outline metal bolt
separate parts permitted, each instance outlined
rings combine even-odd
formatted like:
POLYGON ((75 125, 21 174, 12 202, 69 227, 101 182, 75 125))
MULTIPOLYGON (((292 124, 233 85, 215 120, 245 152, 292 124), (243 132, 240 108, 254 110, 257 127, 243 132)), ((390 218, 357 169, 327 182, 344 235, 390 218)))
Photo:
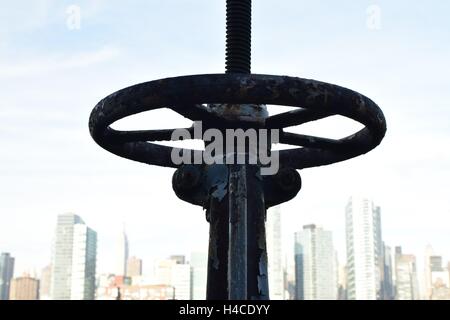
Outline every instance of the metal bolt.
POLYGON ((301 179, 300 175, 295 169, 289 168, 284 168, 280 169, 275 178, 275 182, 276 181, 278 186, 284 191, 288 191, 299 190, 301 187, 301 179))
POLYGON ((176 170, 173 176, 173 186, 179 190, 188 190, 194 188, 198 185, 200 181, 201 173, 199 169, 195 166, 191 165, 186 165, 176 170))

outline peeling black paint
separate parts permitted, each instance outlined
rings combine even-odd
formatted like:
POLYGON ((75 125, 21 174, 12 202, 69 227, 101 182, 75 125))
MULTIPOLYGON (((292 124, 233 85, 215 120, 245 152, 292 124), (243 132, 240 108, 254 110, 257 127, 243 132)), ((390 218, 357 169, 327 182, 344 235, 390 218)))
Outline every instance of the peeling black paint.
MULTIPOLYGON (((283 76, 250 74, 251 56, 251 0, 227 0, 227 43, 226 74, 197 75, 163 79, 135 85, 116 92, 100 101, 92 111, 89 121, 89 128, 92 138, 103 148, 121 157, 152 165, 177 168, 172 179, 173 190, 179 198, 192 204, 202 206, 206 211, 206 218, 210 225, 207 292, 207 298, 211 300, 226 300, 232 298, 262 300, 269 299, 265 226, 266 209, 290 200, 297 195, 302 186, 301 177, 296 170, 325 165, 349 159, 369 152, 381 142, 386 132, 386 121, 380 108, 370 99, 354 91, 338 86, 313 80, 283 76), (169 108, 193 121, 202 120, 205 129, 215 128, 220 130, 242 128, 280 129, 280 143, 290 144, 301 148, 278 151, 281 169, 275 176, 261 176, 259 165, 244 165, 245 178, 231 176, 233 166, 221 165, 178 165, 172 162, 171 155, 173 148, 152 143, 156 141, 169 141, 175 129, 159 130, 117 131, 109 127, 115 122, 125 117, 159 108, 169 108), (345 138, 336 140, 284 132, 283 129, 322 119, 334 115, 342 115, 364 124, 363 129, 345 138), (265 104, 297 107, 299 109, 269 117, 265 104), (233 189, 239 184, 245 184, 245 188, 233 189), (245 275, 238 270, 245 266, 245 275)), ((193 127, 186 129, 192 132, 193 127)))

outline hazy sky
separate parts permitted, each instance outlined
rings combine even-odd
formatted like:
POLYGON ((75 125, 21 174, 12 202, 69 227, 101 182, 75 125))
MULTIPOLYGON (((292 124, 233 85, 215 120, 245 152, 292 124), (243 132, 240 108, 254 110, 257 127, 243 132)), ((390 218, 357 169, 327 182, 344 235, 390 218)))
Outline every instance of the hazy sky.
MULTIPOLYGON (((132 254, 144 258, 144 263, 152 258, 207 248, 208 226, 201 209, 182 202, 172 193, 171 176, 174 170, 148 166, 120 158, 105 151, 94 143, 88 132, 88 116, 97 102, 110 93, 133 84, 170 76, 223 72, 225 43, 225 0, 62 1, 58 0, 0 1, 0 251, 10 251, 16 258, 18 272, 31 268, 40 269, 50 261, 50 248, 57 214, 67 212, 79 214, 99 235, 99 271, 111 270, 114 256, 114 245, 122 224, 126 223, 132 254), (80 29, 76 28, 75 9, 80 8, 80 29)), ((374 100, 384 111, 388 125, 387 135, 381 146, 365 156, 335 165, 302 171, 303 189, 296 199, 282 206, 283 231, 286 243, 290 243, 290 236, 305 224, 316 223, 333 230, 341 261, 344 257, 344 208, 350 194, 366 194, 382 207, 383 238, 390 246, 403 245, 404 251, 423 256, 426 244, 431 243, 437 253, 450 256, 450 125, 450 42, 449 1, 349 1, 255 0, 253 4, 253 39, 252 72, 296 76, 334 83, 359 91, 374 100)), ((133 129, 168 128, 190 125, 190 121, 164 110, 140 115, 121 121, 116 127, 133 129)), ((295 131, 337 138, 351 134, 360 127, 350 120, 333 118, 303 127, 295 131)))

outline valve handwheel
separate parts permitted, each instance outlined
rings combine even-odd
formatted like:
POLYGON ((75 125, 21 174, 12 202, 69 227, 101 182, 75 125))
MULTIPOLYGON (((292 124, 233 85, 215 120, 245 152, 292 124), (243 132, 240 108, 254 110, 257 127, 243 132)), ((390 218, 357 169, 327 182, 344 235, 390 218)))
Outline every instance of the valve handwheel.
POLYGON ((352 158, 368 152, 377 146, 385 136, 386 122, 381 109, 370 99, 354 91, 338 86, 313 80, 282 76, 247 74, 207 74, 163 79, 140 84, 123 89, 101 100, 91 113, 89 124, 91 135, 98 144, 107 150, 122 157, 148 164, 169 167, 179 167, 171 161, 172 147, 151 143, 155 141, 170 141, 174 129, 131 131, 116 131, 109 126, 114 122, 128 116, 142 112, 162 108, 169 108, 194 121, 201 120, 210 126, 225 127, 252 127, 253 123, 241 121, 231 123, 226 119, 214 113, 202 104, 266 104, 296 107, 300 109, 279 114, 266 118, 262 127, 268 129, 281 129, 280 143, 303 147, 279 151, 280 165, 300 169, 330 164, 352 158), (361 123, 366 127, 350 136, 336 140, 284 132, 283 129, 328 117, 335 115, 345 116, 361 123))
MULTIPOLYGON (((207 300, 264 300, 269 298, 265 225, 267 209, 290 200, 300 191, 302 183, 297 169, 326 165, 352 158, 368 152, 381 143, 386 131, 386 121, 380 108, 370 99, 356 92, 336 85, 295 77, 254 74, 250 73, 251 43, 251 0, 226 0, 227 20, 226 73, 185 76, 152 81, 132 86, 113 93, 99 102, 90 115, 89 126, 92 137, 103 148, 119 156, 148 164, 176 168, 172 181, 172 188, 181 200, 204 207, 210 228, 207 281, 207 300), (279 129, 279 143, 296 146, 296 148, 271 152, 278 153, 279 165, 278 174, 262 176, 260 165, 177 165, 171 160, 174 148, 155 143, 157 141, 171 141, 174 129, 130 131, 112 130, 111 125, 120 119, 143 112, 166 107, 193 121, 202 121, 202 128, 233 129, 279 129), (296 126, 335 115, 345 116, 362 124, 364 128, 350 136, 335 140, 286 132, 285 128, 296 126), (268 117, 265 105, 286 106, 298 109, 268 117)), ((193 127, 187 129, 191 133, 196 132, 193 127)))

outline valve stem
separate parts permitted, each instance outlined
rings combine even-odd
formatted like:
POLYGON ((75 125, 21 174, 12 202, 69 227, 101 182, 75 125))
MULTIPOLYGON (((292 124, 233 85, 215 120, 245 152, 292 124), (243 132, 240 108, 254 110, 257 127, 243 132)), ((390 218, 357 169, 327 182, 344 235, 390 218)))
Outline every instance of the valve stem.
POLYGON ((227 0, 226 5, 226 21, 227 25, 226 30, 226 73, 236 73, 249 74, 251 69, 251 0, 227 0))

